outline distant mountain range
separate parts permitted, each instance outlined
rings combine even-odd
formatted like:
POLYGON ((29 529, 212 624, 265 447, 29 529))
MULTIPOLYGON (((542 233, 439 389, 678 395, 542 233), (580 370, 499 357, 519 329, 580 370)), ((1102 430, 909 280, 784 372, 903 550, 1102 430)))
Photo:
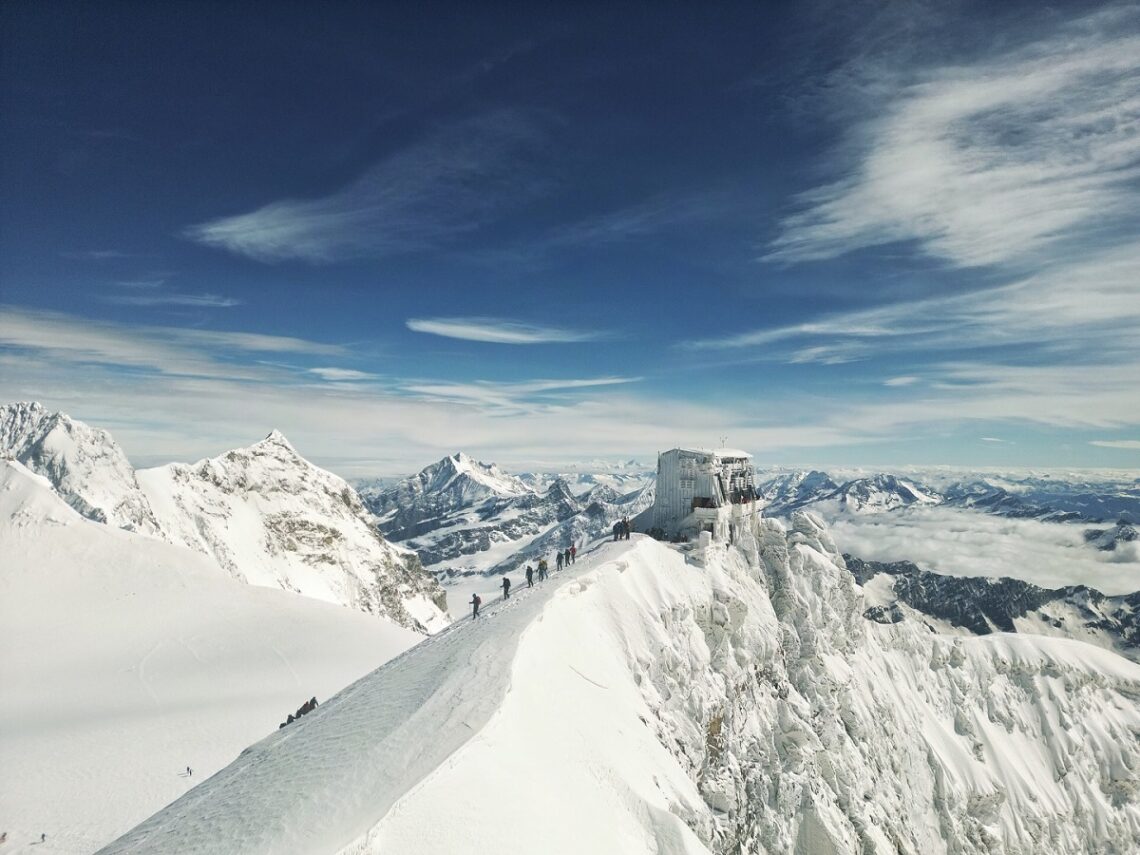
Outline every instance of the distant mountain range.
POLYGON ((778 473, 767 477, 758 472, 758 491, 765 503, 765 512, 770 515, 785 516, 796 510, 808 508, 859 513, 873 513, 914 506, 941 505, 975 510, 1002 516, 1058 522, 1140 522, 1140 478, 1127 481, 1064 480, 1026 476, 1016 481, 972 477, 960 480, 939 479, 944 482, 936 487, 923 483, 919 478, 882 473, 846 480, 836 479, 825 472, 814 469, 778 473))
POLYGON ((1030 519, 1054 523, 1111 525, 1083 530, 1086 543, 1102 551, 1113 551, 1138 539, 1137 522, 1140 518, 1140 479, 1092 481, 1086 478, 1062 479, 1024 476, 1015 481, 1006 478, 990 480, 980 476, 955 481, 942 478, 938 488, 924 483, 919 478, 882 473, 842 481, 818 469, 776 473, 766 479, 759 473, 758 490, 767 516, 785 517, 799 510, 814 510, 829 518, 845 514, 867 515, 926 507, 946 507, 1017 519, 1030 519))
POLYGON ((633 516, 652 504, 652 482, 642 476, 622 472, 559 474, 537 473, 515 476, 460 452, 444 458, 392 486, 363 488, 360 495, 365 504, 379 519, 379 527, 386 537, 416 551, 427 568, 445 576, 509 571, 531 558, 592 540, 623 516, 633 516), (619 492, 619 487, 631 487, 627 492, 619 492))

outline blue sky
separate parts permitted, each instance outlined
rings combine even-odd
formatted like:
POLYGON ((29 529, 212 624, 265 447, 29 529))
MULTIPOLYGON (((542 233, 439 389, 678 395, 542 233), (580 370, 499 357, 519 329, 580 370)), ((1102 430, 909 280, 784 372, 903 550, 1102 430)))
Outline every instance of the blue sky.
POLYGON ((137 464, 201 457, 282 429, 306 455, 348 476, 409 471, 457 448, 516 467, 599 458, 645 457, 678 443, 729 444, 754 451, 758 462, 1140 467, 1140 8, 1136 4, 906 3, 692 5, 473 10, 470 5, 248 4, 8 4, 1 6, 0 398, 36 400, 113 431, 137 464))

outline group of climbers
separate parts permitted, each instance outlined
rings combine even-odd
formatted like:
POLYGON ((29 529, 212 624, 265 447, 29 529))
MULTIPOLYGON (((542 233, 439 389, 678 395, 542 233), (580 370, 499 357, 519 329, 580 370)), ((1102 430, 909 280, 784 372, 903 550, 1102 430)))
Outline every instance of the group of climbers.
POLYGON ((306 715, 318 706, 318 702, 314 696, 300 707, 295 714, 290 714, 285 721, 279 725, 279 729, 283 728, 297 720, 302 716, 306 715))
MULTIPOLYGON (((576 563, 577 549, 576 545, 572 544, 564 550, 556 550, 555 555, 556 569, 560 571, 563 567, 576 563)), ((545 581, 549 575, 549 565, 546 558, 541 558, 537 564, 538 582, 545 581)), ((482 599, 477 593, 473 593, 472 598, 468 603, 472 608, 472 618, 478 618, 482 599)), ((525 578, 528 589, 534 586, 535 568, 528 564, 525 568, 525 578)), ((503 600, 509 599, 512 582, 504 575, 501 582, 503 600)))
POLYGON ((612 529, 614 541, 630 539, 632 527, 628 517, 625 517, 615 522, 612 529))

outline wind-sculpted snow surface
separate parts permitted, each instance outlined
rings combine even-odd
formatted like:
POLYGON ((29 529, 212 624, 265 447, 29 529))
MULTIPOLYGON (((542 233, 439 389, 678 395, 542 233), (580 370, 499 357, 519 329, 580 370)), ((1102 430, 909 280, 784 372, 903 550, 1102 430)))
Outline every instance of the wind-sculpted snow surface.
POLYGON ((191 465, 173 464, 137 473, 166 534, 172 541, 209 555, 235 578, 257 585, 270 586, 373 613, 419 631, 436 631, 447 623, 445 596, 437 582, 423 569, 415 553, 387 542, 376 529, 375 520, 346 481, 317 467, 300 456, 280 433, 274 431, 263 442, 191 465))
POLYGON ((942 635, 912 621, 885 626, 862 618, 867 602, 820 522, 798 513, 788 529, 765 520, 758 541, 686 554, 643 537, 603 545, 586 561, 472 622, 465 620, 354 685, 285 734, 274 735, 105 851, 189 852, 493 853, 669 852, 924 853, 1135 852, 1140 844, 1140 666, 1104 649, 1069 640, 1004 634, 968 638, 942 635))
POLYGON ((33 472, 47 478, 57 493, 81 515, 112 526, 159 536, 159 527, 146 498, 140 489, 133 469, 122 450, 106 431, 93 428, 62 413, 51 413, 38 403, 15 403, 0 406, 0 455, 17 460, 33 472))

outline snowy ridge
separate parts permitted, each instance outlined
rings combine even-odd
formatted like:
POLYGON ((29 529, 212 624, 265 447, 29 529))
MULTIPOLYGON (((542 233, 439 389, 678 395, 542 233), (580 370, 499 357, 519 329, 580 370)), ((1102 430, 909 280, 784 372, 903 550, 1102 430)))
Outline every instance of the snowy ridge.
POLYGON ((86 520, 60 499, 49 481, 14 461, 0 463, 0 765, 5 773, 0 792, 8 843, 0 852, 88 854, 118 836, 232 760, 247 745, 269 732, 302 701, 314 695, 321 700, 413 644, 423 636, 367 615, 276 590, 245 585, 224 576, 208 557, 162 541, 86 520))
POLYGON ((523 472, 518 477, 532 489, 541 492, 548 488, 555 480, 563 480, 577 497, 590 492, 597 499, 597 494, 592 492, 599 488, 607 488, 617 494, 625 494, 642 488, 654 482, 656 474, 654 470, 599 469, 595 471, 523 472))
POLYGON ((187 852, 450 853, 478 848, 499 853, 661 852, 966 853, 1134 851, 1140 844, 1140 665, 1081 642, 1021 635, 945 636, 911 622, 884 626, 862 618, 867 602, 818 519, 798 513, 789 529, 767 519, 758 543, 709 549, 692 564, 677 550, 636 535, 631 542, 601 544, 592 556, 543 586, 499 604, 477 622, 462 621, 348 688, 288 733, 268 736, 227 768, 105 850, 187 852))
POLYGON ((208 555, 235 578, 256 585, 275 587, 375 614, 422 632, 436 631, 447 623, 444 593, 412 552, 389 543, 377 532, 375 520, 346 481, 310 463, 298 454, 281 433, 274 431, 259 443, 190 465, 176 463, 137 473, 163 530, 172 541, 208 555))
POLYGON ((40 403, 9 403, 0 407, 0 455, 21 462, 30 470, 47 478, 56 492, 79 513, 95 521, 152 535, 160 535, 159 527, 145 496, 139 488, 134 471, 122 450, 106 431, 93 428, 62 413, 47 411, 40 403))

